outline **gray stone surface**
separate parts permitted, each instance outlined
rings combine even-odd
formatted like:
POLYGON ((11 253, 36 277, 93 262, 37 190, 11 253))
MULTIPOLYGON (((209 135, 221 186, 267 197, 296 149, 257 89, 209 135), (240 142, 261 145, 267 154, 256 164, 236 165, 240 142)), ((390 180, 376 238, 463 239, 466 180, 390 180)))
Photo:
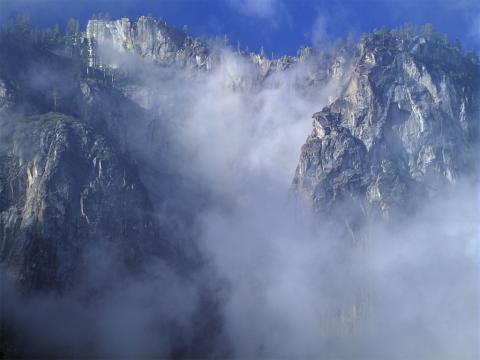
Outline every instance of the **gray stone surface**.
POLYGON ((105 63, 98 51, 99 47, 108 47, 112 50, 122 53, 135 54, 163 65, 172 64, 192 65, 199 68, 209 68, 209 50, 205 44, 198 39, 188 36, 183 32, 173 27, 168 26, 166 22, 149 17, 141 16, 135 23, 126 18, 112 21, 102 20, 89 20, 85 35, 88 46, 88 58, 89 66, 112 66, 109 62, 105 63))
POLYGON ((138 178, 135 167, 124 158, 112 143, 75 119, 58 113, 49 113, 42 115, 18 119, 7 137, 2 135, 0 171, 0 258, 9 276, 29 290, 48 290, 68 288, 75 278, 77 269, 82 266, 82 256, 90 249, 101 248, 111 252, 112 257, 132 268, 138 267, 152 251, 155 231, 150 202, 146 192, 138 178))
POLYGON ((407 209, 412 198, 435 192, 435 184, 455 183, 461 175, 472 173, 475 162, 479 120, 479 93, 480 77, 478 60, 466 55, 458 48, 434 37, 380 31, 363 36, 359 44, 352 71, 340 97, 320 112, 313 115, 313 131, 303 147, 292 188, 318 212, 329 212, 336 210, 348 217, 352 211, 362 217, 375 212, 387 218, 393 209, 407 209))

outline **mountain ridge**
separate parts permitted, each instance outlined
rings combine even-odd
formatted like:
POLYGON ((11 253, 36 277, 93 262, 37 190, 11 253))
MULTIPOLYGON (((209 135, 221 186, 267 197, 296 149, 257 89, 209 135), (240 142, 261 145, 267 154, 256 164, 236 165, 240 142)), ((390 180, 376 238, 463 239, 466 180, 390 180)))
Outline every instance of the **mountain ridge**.
MULTIPOLYGON (((290 146, 277 153, 268 151, 291 134, 277 134, 276 125, 291 121, 296 126, 280 128, 303 134, 303 124, 313 117, 297 163, 293 166, 290 192, 318 225, 327 228, 332 221, 341 235, 336 239, 359 250, 358 239, 368 240, 368 225, 413 216, 415 209, 467 177, 478 181, 480 65, 477 57, 428 28, 380 29, 363 35, 357 43, 350 40, 320 49, 302 48, 297 56, 268 59, 265 55, 234 49, 225 41, 200 40, 151 17, 141 17, 136 21, 91 19, 83 33, 78 28, 63 38, 37 40, 26 32, 4 31, 0 36, 0 272, 28 298, 42 293, 79 296, 89 306, 123 280, 130 285, 131 278, 154 279, 132 296, 134 304, 150 304, 164 296, 176 303, 191 295, 187 320, 174 311, 153 327, 168 337, 178 337, 165 355, 183 358, 200 354, 230 357, 222 327, 227 320, 219 313, 232 289, 216 272, 214 256, 205 249, 205 223, 218 221, 221 235, 238 229, 215 212, 224 212, 229 220, 277 186, 265 163, 288 161, 297 150, 290 146), (171 276, 177 283, 166 286, 161 277, 171 276), (244 191, 249 185, 256 188, 251 194, 244 191), (96 280, 90 287, 88 275, 96 280), (285 111, 290 104, 295 111, 285 111)), ((341 331, 352 328, 367 311, 368 296, 347 295, 332 322, 338 321, 341 331)), ((240 236, 250 237, 250 223, 242 218, 240 236)), ((246 249, 248 259, 258 250, 246 249)), ((292 249, 302 248, 301 238, 292 249)), ((128 290, 120 286, 119 298, 128 290)))

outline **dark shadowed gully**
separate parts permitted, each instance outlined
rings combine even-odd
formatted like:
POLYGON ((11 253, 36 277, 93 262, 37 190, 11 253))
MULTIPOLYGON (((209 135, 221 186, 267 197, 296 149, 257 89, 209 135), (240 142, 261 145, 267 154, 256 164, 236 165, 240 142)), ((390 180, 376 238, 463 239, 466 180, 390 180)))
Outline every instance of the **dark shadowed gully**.
POLYGON ((83 32, 73 19, 64 34, 61 29, 32 29, 22 17, 3 26, 0 36, 0 266, 1 304, 0 353, 3 358, 238 358, 395 359, 479 359, 479 202, 478 165, 480 65, 477 56, 427 26, 381 30, 314 48, 302 48, 296 57, 272 58, 231 47, 226 39, 198 39, 151 17, 115 20, 91 19, 83 32))

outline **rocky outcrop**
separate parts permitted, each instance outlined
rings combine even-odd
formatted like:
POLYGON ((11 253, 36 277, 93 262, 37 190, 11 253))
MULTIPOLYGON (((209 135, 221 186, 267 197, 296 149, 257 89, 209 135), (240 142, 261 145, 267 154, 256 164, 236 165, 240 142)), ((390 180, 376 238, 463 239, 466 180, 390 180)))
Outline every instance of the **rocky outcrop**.
POLYGON ((84 256, 90 249, 104 249, 115 259, 133 269, 145 262, 148 254, 155 252, 155 228, 149 200, 132 163, 122 155, 113 143, 75 119, 58 113, 49 113, 20 120, 12 124, 10 133, 2 133, 2 141, 0 169, 0 260, 8 276, 28 290, 61 290, 69 287, 78 277, 84 256))
POLYGON ((85 34, 87 45, 89 67, 117 67, 118 65, 115 61, 115 52, 120 53, 134 54, 163 65, 179 64, 184 65, 191 65, 195 67, 208 69, 210 65, 209 60, 209 50, 205 44, 198 39, 188 36, 183 32, 173 27, 167 26, 166 22, 149 17, 141 16, 134 24, 127 18, 112 21, 106 20, 89 20, 85 34))
POLYGON ((240 56, 235 60, 243 59, 248 65, 253 65, 251 73, 240 78, 232 78, 230 86, 236 88, 246 88, 251 90, 259 87, 273 75, 293 69, 300 64, 302 69, 297 75, 299 91, 313 86, 319 88, 326 85, 328 81, 333 79, 340 81, 347 77, 350 68, 354 45, 353 41, 339 42, 324 52, 303 46, 296 56, 285 56, 277 58, 269 57, 263 51, 259 54, 238 48, 234 50, 228 43, 228 38, 221 42, 216 39, 201 40, 188 35, 163 21, 150 17, 141 16, 135 21, 125 18, 114 20, 89 20, 78 51, 84 54, 91 72, 95 68, 109 73, 108 78, 113 73, 121 77, 128 73, 130 62, 137 57, 161 66, 171 66, 190 67, 197 70, 212 70, 217 68, 230 58, 226 53, 230 52, 240 56))
POLYGON ((424 195, 435 191, 435 185, 456 182, 461 175, 473 172, 475 148, 478 138, 478 119, 480 74, 478 60, 467 55, 458 48, 434 36, 405 34, 401 32, 378 31, 361 38, 352 71, 346 86, 339 98, 320 112, 313 115, 314 130, 303 147, 292 187, 319 212, 339 211, 348 218, 353 213, 363 217, 373 213, 388 217, 394 209, 405 209, 417 195, 424 195))

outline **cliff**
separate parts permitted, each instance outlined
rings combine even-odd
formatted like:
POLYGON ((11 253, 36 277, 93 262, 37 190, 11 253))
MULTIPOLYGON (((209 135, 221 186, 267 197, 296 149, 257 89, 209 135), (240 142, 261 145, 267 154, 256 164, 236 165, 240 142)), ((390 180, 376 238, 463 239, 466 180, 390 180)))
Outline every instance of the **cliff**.
POLYGON ((388 218, 395 209, 401 212, 411 208, 413 199, 426 201, 442 184, 454 183, 463 175, 474 173, 474 169, 478 138, 479 91, 480 77, 478 60, 463 53, 460 49, 437 38, 424 35, 377 31, 366 35, 360 40, 353 67, 346 85, 338 99, 313 116, 313 130, 303 147, 293 183, 293 189, 318 212, 338 211, 340 217, 346 217, 352 223, 375 214, 388 218))
POLYGON ((154 250, 155 230, 151 204, 134 166, 126 159, 120 155, 114 144, 77 120, 58 113, 48 113, 43 115, 17 119, 9 132, 2 134, 0 177, 0 258, 9 277, 29 291, 68 289, 76 281, 80 281, 77 270, 86 264, 82 262, 89 251, 100 248, 108 249, 113 258, 133 269, 140 267, 154 250))
POLYGON ((210 65, 209 60, 209 50, 205 44, 198 39, 189 36, 177 29, 169 26, 163 21, 149 17, 141 16, 134 24, 127 18, 112 21, 102 20, 89 20, 86 28, 85 37, 87 42, 88 60, 89 66, 95 67, 110 66, 115 67, 115 53, 108 57, 108 51, 138 55, 142 58, 147 59, 159 64, 168 65, 174 64, 191 65, 195 67, 207 69, 210 65))

